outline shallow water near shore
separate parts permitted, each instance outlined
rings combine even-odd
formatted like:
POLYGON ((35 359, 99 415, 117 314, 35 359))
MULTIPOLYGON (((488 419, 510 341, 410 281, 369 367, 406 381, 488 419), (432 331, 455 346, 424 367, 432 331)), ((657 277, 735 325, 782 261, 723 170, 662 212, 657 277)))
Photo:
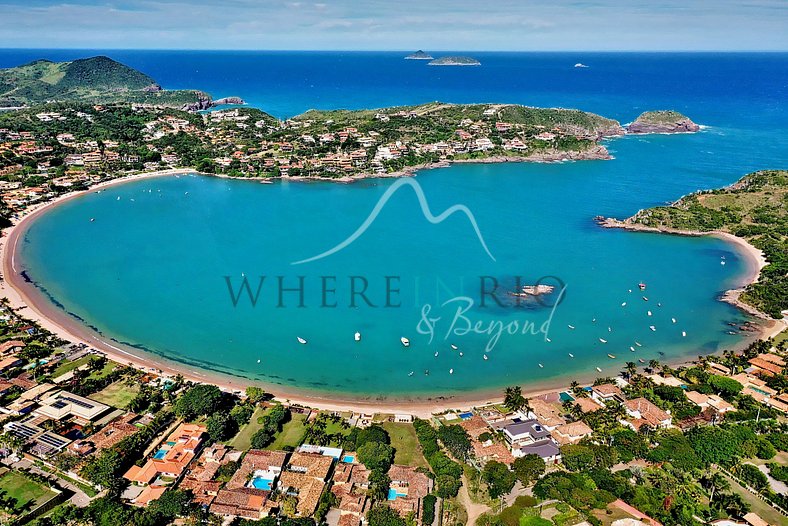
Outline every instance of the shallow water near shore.
MULTIPOLYGON (((198 176, 158 178, 131 182, 64 202, 32 221, 19 247, 18 264, 54 303, 106 337, 176 361, 264 383, 359 397, 429 397, 488 392, 513 383, 542 384, 596 373, 596 366, 615 374, 628 361, 657 359, 665 363, 737 345, 743 336, 730 336, 728 322, 746 319, 734 308, 717 300, 722 291, 740 285, 747 268, 737 248, 716 238, 689 238, 601 229, 591 221, 596 214, 624 218, 644 207, 665 203, 697 189, 720 187, 755 169, 786 167, 786 110, 780 98, 782 70, 767 71, 763 64, 714 62, 721 75, 751 74, 752 85, 734 82, 739 92, 703 91, 709 81, 670 64, 648 59, 655 72, 686 83, 683 95, 671 84, 661 93, 645 91, 637 101, 629 74, 620 69, 627 61, 618 57, 605 72, 613 90, 605 95, 596 84, 545 93, 542 78, 529 89, 504 92, 494 79, 482 76, 465 93, 458 90, 454 76, 484 72, 444 72, 445 91, 431 98, 454 101, 489 100, 578 107, 625 120, 645 109, 676 107, 709 128, 695 135, 626 137, 606 143, 615 160, 552 164, 463 165, 420 172, 416 178, 434 215, 457 203, 468 207, 494 260, 488 256, 465 216, 456 214, 436 226, 425 219, 412 189, 400 188, 365 233, 343 250, 313 263, 290 264, 330 249, 356 231, 394 180, 370 179, 350 184, 280 182, 270 185, 198 176), (551 275, 545 283, 566 287, 562 302, 552 310, 555 294, 519 307, 479 306, 483 276, 498 279, 502 300, 515 287, 517 275, 525 285, 551 275), (236 294, 244 276, 261 296, 254 307, 243 293, 235 306, 230 288, 236 294), (298 308, 299 293, 283 290, 283 307, 279 307, 279 275, 286 290, 304 279, 304 308, 298 308), (476 304, 458 317, 459 302, 439 305, 455 296, 469 296, 476 304), (363 287, 372 307, 356 293, 363 287), (479 330, 463 334, 463 329, 478 323, 479 330), (407 349, 399 341, 404 335, 412 342, 407 349)), ((442 91, 438 81, 425 89, 420 78, 415 96, 403 77, 399 99, 388 88, 377 96, 371 86, 361 90, 360 106, 409 103, 413 97, 442 91)), ((237 94, 263 105, 262 91, 243 93, 250 85, 227 80, 220 95, 237 94)), ((306 110, 314 92, 296 90, 293 99, 273 99, 272 104, 286 104, 306 110)), ((527 58, 498 59, 495 76, 527 67, 527 58)), ((543 74, 558 79, 568 74, 554 65, 540 69, 543 74)), ((370 71, 378 79, 389 55, 370 71)), ((317 86, 326 97, 332 88, 317 86)), ((632 69, 644 67, 632 58, 632 69)))

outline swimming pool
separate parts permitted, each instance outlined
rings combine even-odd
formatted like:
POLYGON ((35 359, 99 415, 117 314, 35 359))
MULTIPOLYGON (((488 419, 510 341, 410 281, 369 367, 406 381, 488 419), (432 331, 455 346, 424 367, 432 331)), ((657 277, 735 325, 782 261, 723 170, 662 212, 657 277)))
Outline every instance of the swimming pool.
POLYGON ((166 455, 167 451, 166 449, 161 449, 157 451, 154 456, 155 459, 162 459, 166 455))
POLYGON ((396 500, 397 497, 406 497, 407 495, 408 494, 398 493, 396 489, 392 488, 389 489, 387 500, 391 501, 396 500))
POLYGON ((572 401, 575 399, 574 398, 570 393, 566 392, 561 392, 560 395, 560 401, 563 402, 568 401, 572 401))
POLYGON ((462 420, 466 420, 472 418, 473 414, 474 413, 468 412, 463 413, 459 414, 459 416, 462 420))
POLYGON ((272 484, 272 480, 261 477, 254 477, 252 480, 252 486, 257 489, 270 491, 272 484))
POLYGON ((350 455, 346 455, 342 458, 342 462, 345 463, 353 463, 355 459, 354 456, 350 455))

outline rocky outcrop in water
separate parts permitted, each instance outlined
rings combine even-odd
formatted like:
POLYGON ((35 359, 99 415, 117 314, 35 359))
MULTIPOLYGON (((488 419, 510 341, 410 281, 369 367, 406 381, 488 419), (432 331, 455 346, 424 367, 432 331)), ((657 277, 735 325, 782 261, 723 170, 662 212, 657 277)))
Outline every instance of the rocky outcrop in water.
POLYGON ((628 133, 637 134, 666 133, 693 133, 699 131, 700 127, 686 116, 674 111, 650 111, 642 114, 633 122, 626 127, 628 133))

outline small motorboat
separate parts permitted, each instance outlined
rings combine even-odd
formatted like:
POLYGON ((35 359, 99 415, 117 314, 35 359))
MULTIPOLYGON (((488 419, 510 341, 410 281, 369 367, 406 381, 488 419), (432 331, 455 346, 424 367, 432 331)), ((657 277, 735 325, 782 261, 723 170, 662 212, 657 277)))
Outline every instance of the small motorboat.
POLYGON ((612 327, 609 326, 608 328, 608 332, 612 332, 612 327))
POLYGON ((629 347, 629 348, 631 352, 635 352, 635 348, 632 346, 629 347))
POLYGON ((356 332, 354 336, 355 341, 357 342, 361 340, 361 336, 360 332, 356 332))
POLYGON ((94 222, 95 220, 95 218, 90 218, 90 222, 94 222))
POLYGON ((642 347, 642 344, 636 341, 635 344, 636 346, 641 347, 642 347))
POLYGON ((570 330, 574 330, 575 328, 576 327, 572 325, 568 325, 568 327, 570 330))
POLYGON ((621 305, 621 307, 625 307, 627 304, 627 302, 623 302, 621 305))
POLYGON ((550 343, 552 340, 550 338, 546 337, 545 338, 546 342, 550 343))
POLYGON ((297 337, 297 339, 298 343, 303 344, 307 344, 307 340, 301 337, 297 337))
POLYGON ((430 373, 431 372, 427 369, 428 370, 425 370, 424 374, 428 376, 430 373))
POLYGON ((483 359, 486 360, 488 360, 488 356, 485 354, 484 356, 483 354, 483 359))
POLYGON ((652 326, 649 326, 650 330, 652 331, 656 331, 656 329, 654 325, 650 325, 652 326))
POLYGON ((453 374, 453 369, 452 367, 449 371, 449 374, 453 374))
POLYGON ((434 354, 435 357, 438 357, 439 353, 439 352, 436 351, 434 354))
POLYGON ((641 290, 645 290, 646 288, 646 284, 643 282, 642 282, 638 284, 639 289, 641 290))
POLYGON ((454 350, 458 350, 458 348, 455 344, 451 344, 451 348, 454 350))
POLYGON ((570 358, 574 358, 574 355, 572 353, 568 353, 568 354, 570 358))
POLYGON ((642 299, 647 302, 648 300, 649 299, 645 296, 643 296, 642 299))
POLYGON ((727 263, 723 260, 721 261, 720 262, 721 265, 725 265, 727 263))
POLYGON ((543 364, 539 363, 538 362, 538 366, 541 368, 544 368, 543 364))
POLYGON ((608 341, 602 338, 599 338, 599 341, 602 343, 606 344, 607 342, 608 341))
POLYGON ((407 375, 410 377, 414 375, 414 371, 412 371, 407 375))
POLYGON ((648 310, 647 313, 648 316, 652 316, 652 311, 648 310))
POLYGON ((410 343, 408 339, 404 337, 401 337, 400 341, 404 347, 409 347, 410 343))
POLYGON ((606 355, 611 359, 615 359, 616 357, 616 356, 609 353, 606 355))
POLYGON ((672 323, 676 324, 675 323, 677 322, 675 318, 671 318, 672 323))
POLYGON ((459 352, 459 356, 462 357, 464 356, 463 352, 459 352))
POLYGON ((594 368, 599 372, 601 373, 602 371, 602 369, 598 367, 594 368))
POLYGON ((682 337, 686 337, 687 333, 684 331, 682 331, 682 337))
POLYGON ((641 363, 645 363, 645 360, 641 359, 639 359, 640 364, 641 363))
POLYGON ((259 358, 257 361, 258 364, 262 362, 261 361, 259 358))

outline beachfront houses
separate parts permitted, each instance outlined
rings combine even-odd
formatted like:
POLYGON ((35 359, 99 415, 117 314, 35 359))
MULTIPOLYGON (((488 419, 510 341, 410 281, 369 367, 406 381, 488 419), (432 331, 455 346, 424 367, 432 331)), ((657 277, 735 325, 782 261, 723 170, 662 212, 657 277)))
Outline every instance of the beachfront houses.
POLYGON ((428 495, 432 489, 433 480, 414 467, 394 464, 389 468, 388 475, 391 480, 387 504, 404 518, 411 515, 418 518, 421 514, 422 499, 428 495))
POLYGON ((160 446, 158 450, 141 466, 134 465, 123 475, 128 481, 143 488, 141 492, 130 499, 133 504, 144 506, 150 502, 157 499, 171 482, 178 479, 199 451, 207 434, 207 429, 203 426, 195 424, 180 423, 176 428, 160 446))
POLYGON ((334 458, 320 453, 295 451, 291 456, 285 469, 280 475, 279 489, 283 492, 297 497, 297 513, 301 516, 310 516, 314 513, 334 462, 334 458))
POLYGON ((642 397, 624 401, 624 407, 630 419, 621 422, 637 431, 643 426, 647 425, 654 429, 671 427, 672 420, 671 415, 654 404, 645 398, 642 397))
POLYGON ((536 419, 521 419, 516 417, 511 421, 500 427, 504 437, 514 457, 521 457, 530 454, 534 454, 540 457, 547 463, 557 464, 560 460, 560 449, 552 439, 550 432, 536 419))

